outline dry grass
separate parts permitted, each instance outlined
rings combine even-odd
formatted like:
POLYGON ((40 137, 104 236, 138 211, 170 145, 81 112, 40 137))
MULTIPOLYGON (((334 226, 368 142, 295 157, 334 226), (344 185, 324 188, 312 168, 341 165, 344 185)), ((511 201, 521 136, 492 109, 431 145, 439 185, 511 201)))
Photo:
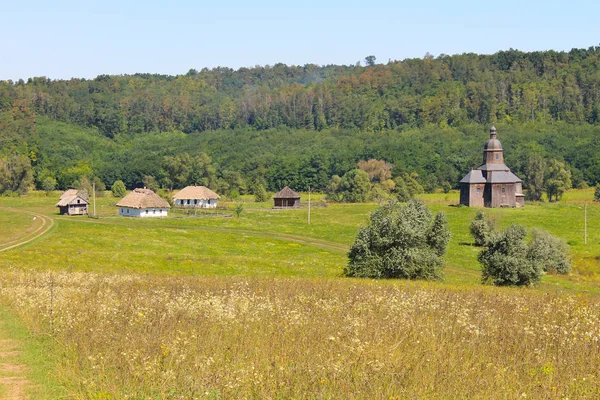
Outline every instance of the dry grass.
POLYGON ((156 399, 237 398, 594 398, 600 397, 600 301, 595 298, 486 287, 455 289, 435 284, 407 282, 374 282, 354 280, 199 277, 177 277, 5 270, 0 281, 0 300, 8 304, 35 332, 51 334, 67 351, 59 372, 75 398, 156 399))

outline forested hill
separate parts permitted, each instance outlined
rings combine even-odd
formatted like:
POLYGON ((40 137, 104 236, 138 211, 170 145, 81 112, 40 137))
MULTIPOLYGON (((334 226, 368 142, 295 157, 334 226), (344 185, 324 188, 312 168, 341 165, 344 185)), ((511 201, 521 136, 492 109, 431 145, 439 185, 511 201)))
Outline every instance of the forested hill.
POLYGON ((600 46, 563 52, 550 51, 525 53, 513 49, 490 55, 469 54, 411 59, 378 64, 369 56, 363 65, 339 66, 287 66, 282 64, 235 70, 224 68, 206 69, 177 76, 142 74, 115 76, 101 75, 94 79, 53 80, 39 77, 20 82, 0 81, 0 193, 22 192, 33 183, 39 188, 53 179, 62 190, 87 178, 110 185, 119 178, 130 188, 143 185, 144 176, 167 188, 196 183, 209 185, 223 193, 251 191, 258 183, 274 191, 287 184, 301 191, 309 187, 323 190, 334 175, 343 175, 356 167, 358 161, 374 158, 394 164, 392 178, 412 173, 426 189, 456 185, 461 176, 480 162, 481 148, 492 121, 499 129, 499 137, 505 146, 507 163, 519 174, 528 174, 527 165, 532 156, 559 160, 570 171, 573 185, 597 184, 600 178, 600 46), (177 165, 193 165, 194 170, 178 170, 177 165))
POLYGON ((350 128, 372 131, 437 124, 456 126, 471 122, 486 124, 492 121, 509 119, 515 121, 560 121, 594 124, 600 122, 600 46, 563 52, 550 51, 524 53, 516 50, 502 51, 492 55, 468 54, 410 59, 366 66, 288 66, 281 64, 272 66, 238 69, 218 68, 197 72, 191 69, 186 75, 174 76, 142 74, 118 76, 101 75, 94 79, 51 80, 44 78, 33 78, 24 83, 1 82, 0 87, 0 111, 6 111, 18 100, 25 100, 37 114, 83 126, 95 126, 106 136, 113 137, 122 133, 179 130, 187 133, 210 130, 249 127, 259 130, 283 127, 318 130, 329 127, 350 128))

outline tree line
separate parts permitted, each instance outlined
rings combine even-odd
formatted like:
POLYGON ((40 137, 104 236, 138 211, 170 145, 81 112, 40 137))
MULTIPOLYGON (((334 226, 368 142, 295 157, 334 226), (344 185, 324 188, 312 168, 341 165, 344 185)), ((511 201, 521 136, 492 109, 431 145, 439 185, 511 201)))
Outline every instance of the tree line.
POLYGON ((511 49, 490 55, 469 54, 432 56, 375 64, 373 56, 365 65, 291 66, 280 64, 235 70, 221 67, 197 71, 192 69, 187 74, 174 76, 152 74, 116 75, 101 75, 93 79, 54 80, 44 77, 31 78, 26 81, 0 81, 0 112, 8 110, 18 101, 26 102, 38 115, 87 127, 97 127, 104 136, 113 137, 123 134, 155 131, 168 132, 176 130, 188 133, 222 129, 250 128, 258 130, 287 127, 296 129, 321 130, 329 128, 345 128, 376 132, 424 126, 430 124, 457 126, 473 122, 484 124, 497 121, 591 123, 600 123, 600 46, 568 51, 523 52, 511 49))

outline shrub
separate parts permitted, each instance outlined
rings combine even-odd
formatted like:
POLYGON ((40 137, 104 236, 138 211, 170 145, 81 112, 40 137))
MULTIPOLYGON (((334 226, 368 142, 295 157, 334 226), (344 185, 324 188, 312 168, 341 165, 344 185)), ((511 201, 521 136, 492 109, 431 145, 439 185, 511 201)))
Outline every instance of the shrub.
POLYGON ((124 196, 126 192, 126 188, 122 180, 118 180, 116 181, 115 181, 111 188, 112 194, 115 197, 119 198, 124 196))
POLYGON ((471 223, 470 227, 470 231, 473 237, 476 246, 484 246, 490 236, 494 230, 494 225, 493 221, 485 218, 485 214, 481 211, 479 211, 474 218, 471 223))
POLYGON ((268 200, 268 195, 264 186, 260 184, 258 184, 254 189, 254 201, 257 202, 264 202, 268 200))
POLYGON ((596 202, 600 202, 600 184, 598 184, 595 189, 594 196, 594 201, 596 202))
POLYGON ((526 230, 522 226, 516 225, 512 225, 504 231, 490 235, 486 243, 488 247, 480 252, 478 256, 478 260, 482 265, 482 281, 485 283, 490 282, 496 285, 505 286, 513 286, 532 285, 538 283, 541 278, 543 271, 539 263, 533 263, 528 256, 528 247, 525 242, 526 230))
POLYGON ((568 246, 563 240, 544 231, 535 229, 532 233, 532 240, 529 246, 528 257, 532 262, 537 263, 545 272, 553 272, 561 274, 567 274, 570 272, 571 262, 569 258, 569 250, 568 246))
POLYGON ((346 276, 353 277, 423 279, 441 279, 444 260, 443 256, 449 239, 449 235, 445 215, 439 212, 434 220, 429 210, 422 202, 412 200, 403 206, 395 202, 391 202, 381 205, 371 216, 369 225, 360 230, 348 255, 350 261, 344 271, 346 276))

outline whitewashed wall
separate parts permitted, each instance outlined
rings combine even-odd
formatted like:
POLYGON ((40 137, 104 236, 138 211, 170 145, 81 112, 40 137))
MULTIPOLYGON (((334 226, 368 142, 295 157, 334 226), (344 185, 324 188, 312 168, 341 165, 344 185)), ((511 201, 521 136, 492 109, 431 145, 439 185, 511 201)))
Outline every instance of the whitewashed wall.
POLYGON ((167 215, 168 209, 164 208, 155 208, 139 209, 124 207, 119 207, 119 215, 123 216, 138 217, 166 217, 167 215))
POLYGON ((216 208, 217 204, 217 200, 216 199, 210 200, 194 200, 179 199, 175 200, 175 205, 179 207, 184 207, 209 208, 216 208), (196 205, 193 201, 197 201, 196 205))

